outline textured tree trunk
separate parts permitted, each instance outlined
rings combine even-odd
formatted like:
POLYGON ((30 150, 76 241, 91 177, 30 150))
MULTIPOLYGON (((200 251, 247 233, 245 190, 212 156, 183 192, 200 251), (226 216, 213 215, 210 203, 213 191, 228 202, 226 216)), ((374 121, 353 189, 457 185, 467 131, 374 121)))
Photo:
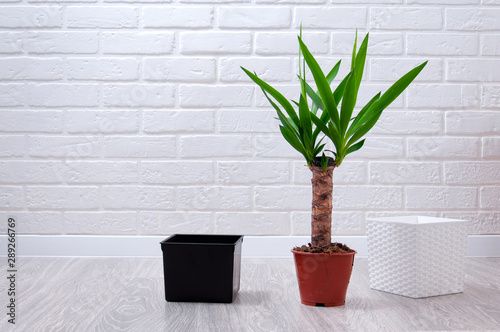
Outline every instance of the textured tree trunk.
POLYGON ((329 166, 325 172, 321 166, 311 166, 310 168, 313 174, 312 181, 312 192, 313 196, 312 203, 312 223, 311 242, 312 246, 319 247, 329 246, 331 243, 331 223, 332 201, 333 179, 333 171, 336 166, 329 166))

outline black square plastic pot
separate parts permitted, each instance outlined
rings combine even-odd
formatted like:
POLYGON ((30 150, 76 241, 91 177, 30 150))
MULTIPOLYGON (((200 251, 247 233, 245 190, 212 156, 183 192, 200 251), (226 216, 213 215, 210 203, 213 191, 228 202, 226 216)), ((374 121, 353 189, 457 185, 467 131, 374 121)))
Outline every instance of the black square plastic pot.
POLYGON ((198 235, 176 234, 160 242, 163 255, 165 299, 172 302, 208 302, 231 303, 235 298, 240 286, 241 248, 243 239, 243 235, 198 235))

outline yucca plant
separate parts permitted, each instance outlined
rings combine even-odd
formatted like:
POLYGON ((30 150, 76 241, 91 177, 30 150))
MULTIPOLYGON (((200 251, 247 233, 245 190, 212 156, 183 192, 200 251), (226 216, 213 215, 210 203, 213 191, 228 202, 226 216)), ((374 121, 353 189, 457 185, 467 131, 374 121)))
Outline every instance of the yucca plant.
POLYGON ((302 40, 302 31, 298 37, 299 45, 299 78, 301 89, 298 102, 292 100, 291 102, 273 87, 248 70, 242 67, 246 74, 259 86, 270 103, 277 113, 280 123, 280 131, 287 142, 295 149, 302 154, 313 174, 312 179, 313 198, 312 205, 312 224, 311 243, 314 248, 329 247, 331 243, 331 223, 333 176, 334 168, 340 166, 347 155, 360 149, 365 141, 364 137, 376 123, 384 110, 401 94, 423 69, 427 62, 421 64, 410 71, 398 80, 384 93, 378 93, 353 117, 365 65, 369 37, 367 33, 357 51, 357 31, 356 31, 350 71, 333 90, 331 85, 338 73, 341 61, 337 62, 331 70, 325 75, 318 63, 302 40), (332 153, 334 157, 326 157, 324 149, 324 137, 320 138, 321 133, 330 139, 335 149, 332 153), (307 82, 305 73, 306 64, 312 74, 317 90, 316 92, 307 82))

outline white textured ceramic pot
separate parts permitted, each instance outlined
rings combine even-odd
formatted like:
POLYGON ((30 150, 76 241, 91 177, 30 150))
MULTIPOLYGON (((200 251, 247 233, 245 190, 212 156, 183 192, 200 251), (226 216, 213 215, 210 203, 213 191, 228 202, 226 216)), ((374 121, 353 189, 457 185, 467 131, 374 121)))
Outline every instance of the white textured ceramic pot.
POLYGON ((467 241, 467 222, 462 220, 419 216, 402 216, 398 217, 377 218, 367 219, 367 232, 369 256, 369 270, 370 288, 413 298, 418 298, 464 292, 465 261, 467 241))

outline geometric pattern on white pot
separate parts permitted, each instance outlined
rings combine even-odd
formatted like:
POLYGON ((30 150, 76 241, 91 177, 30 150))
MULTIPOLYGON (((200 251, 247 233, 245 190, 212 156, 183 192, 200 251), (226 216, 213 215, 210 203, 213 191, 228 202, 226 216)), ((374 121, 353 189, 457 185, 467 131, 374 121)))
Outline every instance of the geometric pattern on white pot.
POLYGON ((462 220, 417 216, 377 218, 367 219, 367 232, 370 288, 413 298, 418 298, 464 292, 465 261, 467 241, 467 222, 462 220))

